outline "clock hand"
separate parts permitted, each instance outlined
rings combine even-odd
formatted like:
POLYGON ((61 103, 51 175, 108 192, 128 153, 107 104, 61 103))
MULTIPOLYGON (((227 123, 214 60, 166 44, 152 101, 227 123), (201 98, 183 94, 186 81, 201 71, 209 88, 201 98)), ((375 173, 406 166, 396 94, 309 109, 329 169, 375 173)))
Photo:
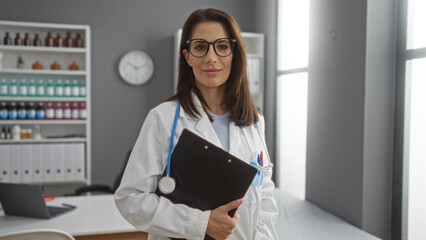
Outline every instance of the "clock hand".
POLYGON ((128 61, 126 63, 133 67, 135 69, 137 69, 137 66, 136 66, 132 63, 128 61))

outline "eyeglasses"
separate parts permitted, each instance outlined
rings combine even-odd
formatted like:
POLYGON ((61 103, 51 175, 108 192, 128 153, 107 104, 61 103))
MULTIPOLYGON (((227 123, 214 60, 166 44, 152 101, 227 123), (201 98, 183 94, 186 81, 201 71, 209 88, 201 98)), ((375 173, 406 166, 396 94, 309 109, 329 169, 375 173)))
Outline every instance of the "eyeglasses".
POLYGON ((209 42, 203 39, 196 38, 198 39, 193 39, 186 42, 188 46, 188 51, 195 57, 199 58, 203 57, 208 53, 210 45, 213 45, 213 48, 216 54, 221 57, 226 57, 230 55, 233 51, 234 46, 236 41, 235 39, 227 38, 220 38, 216 40, 213 42, 209 42))

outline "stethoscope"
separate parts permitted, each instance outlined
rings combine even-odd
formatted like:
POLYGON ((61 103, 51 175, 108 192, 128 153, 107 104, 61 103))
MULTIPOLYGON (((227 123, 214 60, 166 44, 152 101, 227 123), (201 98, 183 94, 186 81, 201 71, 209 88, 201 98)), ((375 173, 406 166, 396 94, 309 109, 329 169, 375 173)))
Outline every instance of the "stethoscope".
MULTIPOLYGON (((175 132, 180 110, 180 103, 178 102, 176 109, 171 137, 170 142, 167 161, 166 171, 166 175, 161 178, 158 185, 160 191, 164 194, 169 194, 173 192, 176 186, 176 181, 170 176, 170 172, 171 158, 173 147, 175 132)), ((258 124, 256 122, 255 126, 262 143, 264 149, 268 159, 268 163, 265 167, 262 161, 262 165, 256 161, 257 163, 257 170, 259 171, 268 170, 272 168, 273 164, 270 160, 270 158, 264 139, 262 138, 258 124)), ((241 129, 254 159, 256 159, 248 140, 247 136, 244 130, 243 131, 244 126, 240 126, 240 130, 241 129)))

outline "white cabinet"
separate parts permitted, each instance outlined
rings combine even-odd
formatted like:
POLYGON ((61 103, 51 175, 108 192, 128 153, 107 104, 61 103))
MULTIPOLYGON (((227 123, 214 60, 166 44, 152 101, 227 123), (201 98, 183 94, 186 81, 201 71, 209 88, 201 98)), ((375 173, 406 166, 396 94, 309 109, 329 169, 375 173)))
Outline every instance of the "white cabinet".
MULTIPOLYGON (((248 78, 250 85, 250 91, 255 105, 262 113, 264 108, 263 102, 264 84, 264 63, 265 59, 264 40, 264 34, 260 33, 254 33, 242 32, 242 37, 245 45, 247 56, 247 72, 248 78)), ((177 84, 178 76, 179 52, 179 47, 181 39, 182 30, 180 28, 175 35, 175 60, 174 79, 174 83, 173 87, 175 93, 177 84)))
POLYGON ((86 25, 56 24, 8 21, 0 21, 0 130, 2 134, 0 141, 0 177, 3 181, 36 183, 45 185, 82 184, 90 184, 91 164, 91 119, 90 88, 91 84, 90 27, 86 25), (62 40, 62 46, 46 46, 46 38, 49 33, 54 41, 59 35, 62 40), (9 133, 8 129, 12 132, 16 125, 20 127, 22 135, 16 139, 4 139, 9 133), (34 40, 37 35, 41 42, 41 46, 34 46, 34 40), (5 45, 5 39, 7 33, 13 45, 5 45), (21 40, 19 45, 13 44, 18 33, 21 40), (36 62, 42 65, 42 69, 33 69, 36 62), (23 45, 27 34, 31 44, 23 45), (51 70, 54 62, 59 69, 51 70), (35 139, 37 132, 41 133, 41 138, 35 139), (76 42, 83 46, 73 46, 76 42), (73 45, 66 46, 67 41, 73 45))

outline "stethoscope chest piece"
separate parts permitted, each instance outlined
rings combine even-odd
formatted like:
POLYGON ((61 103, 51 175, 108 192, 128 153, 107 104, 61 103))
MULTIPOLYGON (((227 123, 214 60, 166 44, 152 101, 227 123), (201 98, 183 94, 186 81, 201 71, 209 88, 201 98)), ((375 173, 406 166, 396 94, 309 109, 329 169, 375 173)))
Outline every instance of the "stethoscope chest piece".
POLYGON ((173 192, 175 190, 176 184, 175 180, 171 177, 169 176, 165 176, 160 179, 159 184, 158 186, 160 191, 164 194, 169 194, 173 192))

